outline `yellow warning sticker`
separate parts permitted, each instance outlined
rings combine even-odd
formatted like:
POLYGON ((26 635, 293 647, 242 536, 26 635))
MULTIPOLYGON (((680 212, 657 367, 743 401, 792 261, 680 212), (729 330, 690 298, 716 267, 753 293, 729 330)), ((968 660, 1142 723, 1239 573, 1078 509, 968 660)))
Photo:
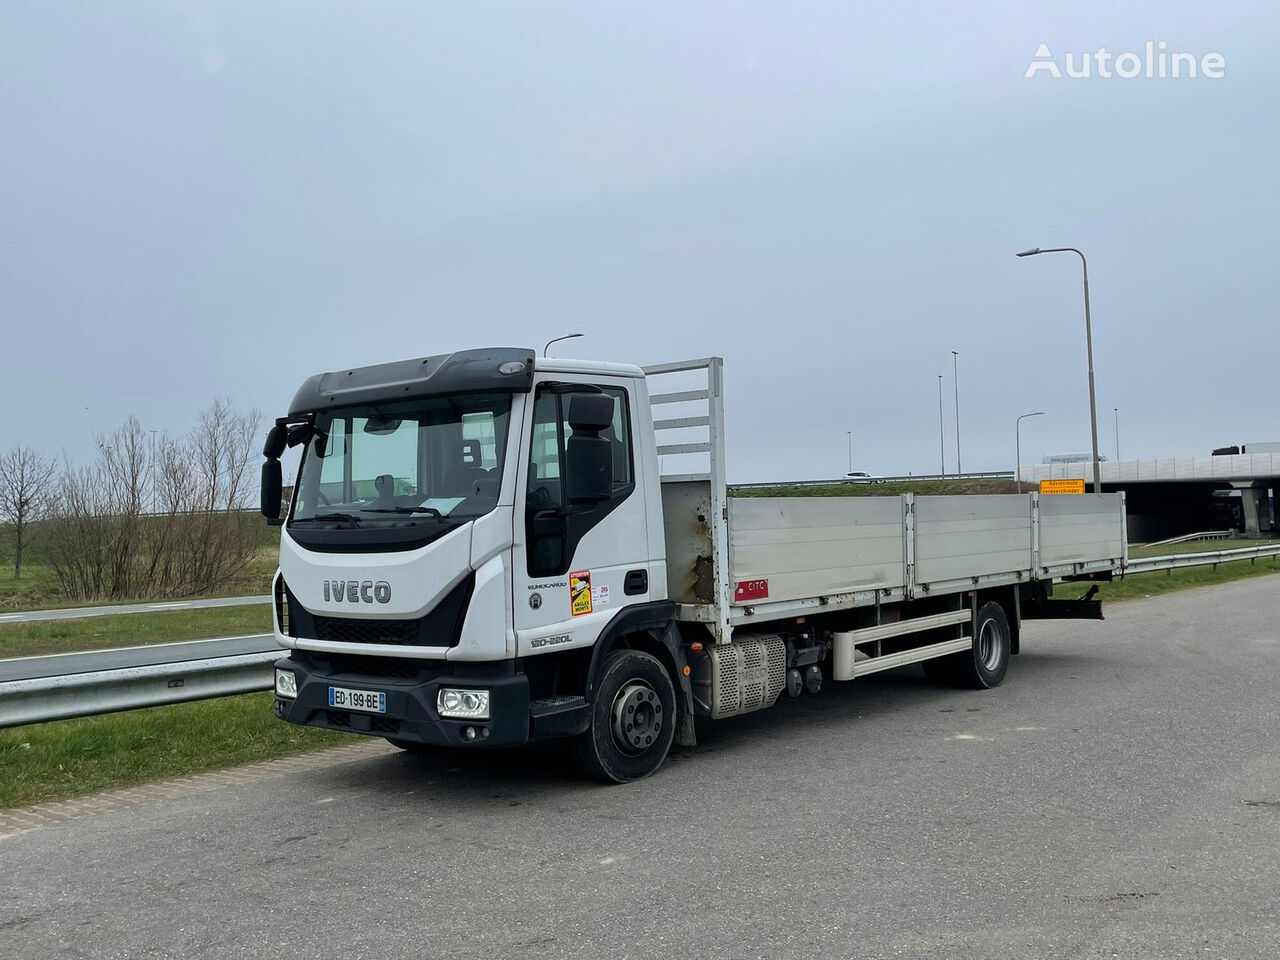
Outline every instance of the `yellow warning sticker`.
POLYGON ((575 616, 592 613, 593 607, 590 570, 570 573, 569 584, 571 599, 571 614, 575 616))

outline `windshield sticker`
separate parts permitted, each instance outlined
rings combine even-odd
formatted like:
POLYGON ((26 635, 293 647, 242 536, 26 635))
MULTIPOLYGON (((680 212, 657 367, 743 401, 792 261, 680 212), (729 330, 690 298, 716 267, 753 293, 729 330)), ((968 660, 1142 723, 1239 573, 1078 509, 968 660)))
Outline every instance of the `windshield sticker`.
POLYGON ((592 613, 593 607, 590 570, 571 573, 569 582, 571 601, 571 614, 575 616, 592 613))
POLYGON ((440 498, 429 498, 423 501, 420 506, 430 510, 434 510, 443 516, 448 516, 450 512, 466 499, 462 497, 454 497, 446 498, 442 497, 440 498))

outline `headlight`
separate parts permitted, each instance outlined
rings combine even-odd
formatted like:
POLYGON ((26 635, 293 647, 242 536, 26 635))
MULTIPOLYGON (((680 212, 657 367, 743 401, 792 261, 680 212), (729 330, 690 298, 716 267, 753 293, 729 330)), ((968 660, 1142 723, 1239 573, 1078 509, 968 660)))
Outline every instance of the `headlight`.
POLYGON ((489 719, 489 690, 440 688, 437 699, 437 713, 443 717, 485 720, 489 719))
POLYGON ((296 676, 293 672, 276 668, 275 673, 275 689, 278 696, 290 698, 296 698, 297 694, 297 687, 296 676))

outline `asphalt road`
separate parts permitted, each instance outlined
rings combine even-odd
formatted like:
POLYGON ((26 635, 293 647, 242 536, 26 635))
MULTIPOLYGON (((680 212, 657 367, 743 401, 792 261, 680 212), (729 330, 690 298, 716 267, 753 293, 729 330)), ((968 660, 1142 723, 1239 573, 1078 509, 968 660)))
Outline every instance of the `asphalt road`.
POLYGON ((163 612, 252 605, 264 605, 271 602, 271 596, 250 596, 246 597, 214 598, 179 601, 165 601, 146 603, 63 608, 7 613, 0 613, 0 624, 36 622, 114 615, 163 612))
POLYGON ((0 957, 360 958, 668 957, 1207 958, 1280 957, 1280 644, 1276 614, 1280 577, 1263 578, 1112 607, 1106 623, 1033 623, 1003 688, 981 693, 931 688, 912 667, 705 728, 699 748, 678 752, 654 778, 621 789, 583 785, 546 751, 440 763, 394 753, 93 815, 0 839, 0 957))

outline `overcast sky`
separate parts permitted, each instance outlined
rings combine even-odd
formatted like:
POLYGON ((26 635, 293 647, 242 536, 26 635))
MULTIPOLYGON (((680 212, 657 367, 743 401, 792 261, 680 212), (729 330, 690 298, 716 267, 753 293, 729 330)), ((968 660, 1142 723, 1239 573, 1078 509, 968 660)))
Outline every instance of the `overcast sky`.
POLYGON ((886 475, 939 469, 938 373, 944 373, 947 469, 956 463, 951 349, 958 350, 962 467, 1010 470, 1017 413, 1048 411, 1023 426, 1023 462, 1090 448, 1080 260, 1069 254, 1015 259, 1028 246, 1079 246, 1089 255, 1101 448, 1114 456, 1114 406, 1123 458, 1203 454, 1228 442, 1280 440, 1277 232, 1280 224, 1280 6, 1258 3, 665 3, 20 3, 6 3, 0 38, 0 449, 21 441, 83 461, 93 436, 135 413, 146 428, 181 432, 216 394, 276 416, 311 372, 487 345, 533 346, 572 330, 588 337, 559 346, 560 355, 643 363, 713 354, 725 356, 731 481, 836 476, 849 469, 846 430, 854 433, 854 467, 886 475), (1137 51, 1163 39, 1168 50, 1224 56, 1223 79, 1023 79, 1040 42, 1054 54, 1137 51))

